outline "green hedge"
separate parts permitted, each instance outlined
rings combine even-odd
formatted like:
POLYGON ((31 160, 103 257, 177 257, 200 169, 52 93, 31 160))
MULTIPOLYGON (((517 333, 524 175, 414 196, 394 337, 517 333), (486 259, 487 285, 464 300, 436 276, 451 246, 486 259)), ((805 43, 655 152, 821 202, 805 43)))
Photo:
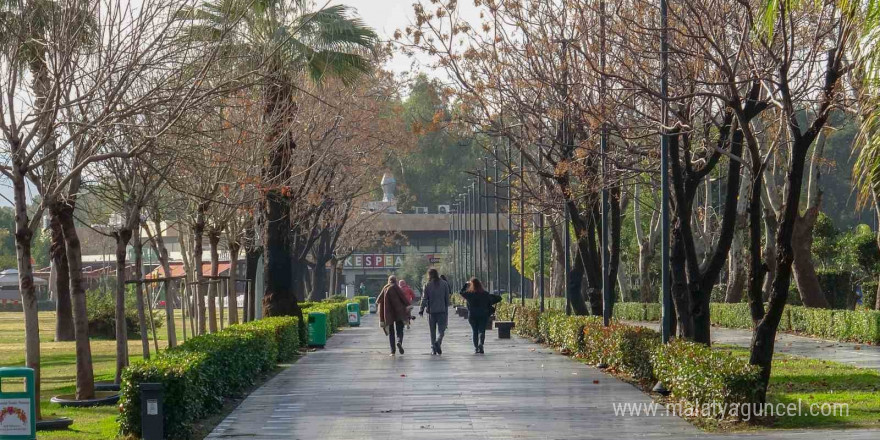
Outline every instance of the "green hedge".
MULTIPOLYGON (((824 309, 788 305, 785 309, 779 327, 779 331, 789 331, 836 340, 880 344, 880 311, 861 309, 856 310, 824 309)), ((748 303, 711 303, 710 308, 711 324, 723 327, 749 329, 753 327, 748 303)), ((621 320, 660 321, 660 305, 652 303, 616 303, 614 311, 615 318, 621 320)))
POLYGON ((369 296, 353 296, 353 302, 357 302, 359 304, 361 315, 365 314, 369 312, 369 296))
MULTIPOLYGON (((308 313, 315 312, 325 313, 327 316, 326 325, 326 329, 328 337, 337 332, 340 327, 348 326, 347 315, 347 302, 324 301, 322 302, 306 302, 300 303, 304 319, 306 322, 308 313)), ((307 331, 300 332, 304 338, 307 338, 307 331)), ((303 323, 303 329, 306 330, 307 324, 303 323)), ((301 344, 308 345, 305 339, 301 344)))
POLYGON ((675 339, 668 344, 660 345, 654 352, 652 359, 654 374, 676 398, 682 399, 693 405, 710 404, 751 404, 757 402, 757 396, 760 389, 759 368, 745 363, 731 354, 714 350, 705 345, 675 339))
POLYGON ((234 325, 220 332, 195 337, 176 347, 162 352, 149 361, 136 363, 124 370, 121 387, 119 424, 122 434, 139 436, 141 430, 140 421, 141 413, 139 383, 162 383, 164 387, 164 422, 166 436, 170 438, 188 438, 193 422, 218 410, 222 405, 224 398, 235 395, 254 383, 259 374, 272 370, 277 362, 291 359, 297 352, 300 345, 298 335, 299 319, 290 317, 275 317, 247 323, 234 325))
MULTIPOLYGON (((515 320, 515 331, 520 335, 539 339, 547 344, 577 357, 593 365, 603 364, 612 370, 648 384, 657 379, 662 380, 676 396, 693 404, 704 402, 752 403, 759 388, 757 369, 730 355, 699 344, 676 342, 667 346, 661 345, 661 335, 652 329, 627 325, 615 320, 608 327, 604 326, 601 317, 587 316, 567 316, 561 311, 548 309, 542 315, 533 305, 499 304, 496 314, 500 320, 515 320)), ((652 304, 629 303, 623 308, 629 316, 650 316, 652 304)))

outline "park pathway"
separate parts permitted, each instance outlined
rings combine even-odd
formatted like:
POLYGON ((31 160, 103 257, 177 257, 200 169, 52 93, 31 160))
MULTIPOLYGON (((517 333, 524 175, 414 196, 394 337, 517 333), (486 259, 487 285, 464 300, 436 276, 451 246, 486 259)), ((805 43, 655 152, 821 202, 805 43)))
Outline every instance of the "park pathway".
MULTIPOLYGON (((880 346, 827 340, 781 332, 777 336, 775 346, 776 352, 823 360, 828 360, 851 365, 862 368, 880 370, 880 346)), ((749 347, 752 335, 752 330, 711 327, 711 338, 713 343, 749 347)), ((660 324, 656 322, 637 321, 639 322, 624 321, 628 324, 641 326, 660 331, 660 324)))
POLYGON ((405 336, 406 354, 390 358, 387 339, 378 328, 375 315, 367 315, 359 328, 348 328, 331 337, 326 348, 307 354, 252 393, 209 435, 208 439, 237 438, 274 439, 571 439, 652 439, 729 438, 841 439, 876 438, 877 431, 791 431, 729 436, 708 435, 679 417, 615 416, 613 404, 652 402, 650 397, 631 385, 523 339, 498 340, 494 331, 487 334, 486 355, 473 355, 468 323, 452 314, 442 356, 431 356, 425 319, 418 318, 405 336))

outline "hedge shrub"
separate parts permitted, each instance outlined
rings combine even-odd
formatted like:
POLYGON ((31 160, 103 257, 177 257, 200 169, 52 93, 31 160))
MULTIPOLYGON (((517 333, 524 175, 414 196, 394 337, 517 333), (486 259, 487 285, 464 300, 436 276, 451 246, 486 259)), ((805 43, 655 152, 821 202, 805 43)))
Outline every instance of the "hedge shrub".
POLYGON ((714 404, 739 405, 755 403, 760 389, 759 368, 748 364, 729 353, 713 350, 706 345, 678 340, 674 340, 667 344, 661 344, 654 351, 652 358, 654 374, 676 398, 682 399, 693 405, 714 404))
POLYGON ((123 435, 140 435, 140 383, 162 383, 164 387, 164 420, 166 436, 170 438, 188 438, 193 422, 219 409, 225 397, 233 396, 254 383, 259 374, 271 370, 279 360, 288 360, 299 350, 299 340, 297 333, 300 319, 289 317, 273 317, 254 322, 230 326, 221 332, 194 337, 176 347, 162 352, 149 361, 135 363, 123 371, 120 400, 120 428, 123 435))
POLYGON ((353 296, 353 302, 357 302, 359 305, 361 314, 369 313, 369 296, 353 296))
MULTIPOLYGON (((856 310, 824 309, 788 305, 785 309, 779 325, 779 331, 789 331, 836 340, 880 344, 880 311, 860 309, 856 310)), ((748 303, 711 303, 710 308, 710 317, 713 325, 731 328, 752 329, 752 321, 748 303)), ((660 321, 660 304, 616 303, 614 313, 615 318, 623 320, 660 321)))

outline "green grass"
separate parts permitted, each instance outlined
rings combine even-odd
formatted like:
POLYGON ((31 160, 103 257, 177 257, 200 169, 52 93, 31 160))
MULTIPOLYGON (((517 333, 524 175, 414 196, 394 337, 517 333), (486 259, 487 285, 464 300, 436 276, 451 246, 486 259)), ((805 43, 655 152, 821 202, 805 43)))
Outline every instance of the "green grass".
MULTIPOLYGON (((772 366, 770 386, 768 390, 768 402, 776 404, 797 404, 800 400, 804 415, 774 417, 766 426, 782 429, 813 428, 880 428, 880 372, 829 361, 810 359, 776 352, 772 366), (839 416, 814 416, 807 414, 812 404, 848 404, 848 415, 839 416)), ((717 349, 729 351, 744 359, 748 359, 748 349, 739 347, 718 346, 717 349)))
MULTIPOLYGON (((111 439, 116 437, 118 430, 116 418, 119 413, 117 406, 86 408, 63 408, 48 401, 53 395, 75 393, 75 342, 54 342, 55 312, 40 312, 41 368, 41 409, 44 418, 61 417, 69 417, 75 421, 70 429, 61 431, 40 431, 39 439, 111 439)), ((0 366, 23 366, 25 362, 25 346, 23 312, 0 312, 0 366)), ((116 340, 92 338, 91 345, 94 372, 96 381, 114 379, 116 356, 116 340)), ((138 337, 128 341, 130 364, 142 360, 141 342, 138 337)), ((160 349, 167 347, 167 332, 164 326, 156 329, 157 338, 160 349)), ((182 343, 182 319, 178 315, 176 327, 178 341, 182 343)), ((150 346, 151 354, 156 354, 152 340, 150 346)))

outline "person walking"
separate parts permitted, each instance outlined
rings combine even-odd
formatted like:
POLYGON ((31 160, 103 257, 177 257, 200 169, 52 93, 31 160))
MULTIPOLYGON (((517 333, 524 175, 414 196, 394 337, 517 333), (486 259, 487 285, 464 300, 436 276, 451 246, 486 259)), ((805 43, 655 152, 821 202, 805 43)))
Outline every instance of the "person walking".
POLYGON ((398 285, 397 278, 393 275, 391 275, 377 298, 378 314, 380 318, 380 325, 389 337, 389 341, 391 350, 391 356, 395 356, 395 342, 397 351, 404 355, 405 350, 402 345, 404 333, 404 322, 409 320, 407 309, 410 303, 401 289, 398 285))
POLYGON ((464 298, 467 304, 468 314, 468 320, 472 328, 473 336, 473 342, 475 349, 475 354, 484 354, 484 344, 486 327, 489 319, 494 310, 494 305, 502 300, 501 296, 490 294, 484 289, 482 283, 476 278, 471 278, 469 282, 464 284, 459 294, 464 298))
POLYGON ((432 268, 427 272, 428 280, 423 289, 421 298, 419 316, 423 316, 426 308, 429 314, 428 319, 431 340, 432 354, 442 355, 442 342, 448 323, 448 310, 450 303, 449 287, 447 283, 440 278, 437 270, 432 268))

